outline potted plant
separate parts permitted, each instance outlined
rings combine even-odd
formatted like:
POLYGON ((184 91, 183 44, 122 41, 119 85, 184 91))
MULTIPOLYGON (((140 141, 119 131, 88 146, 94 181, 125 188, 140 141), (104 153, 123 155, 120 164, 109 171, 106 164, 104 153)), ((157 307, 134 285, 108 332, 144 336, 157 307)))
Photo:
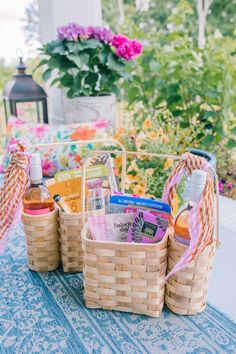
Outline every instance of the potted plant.
POLYGON ((115 95, 119 93, 118 86, 119 79, 131 79, 125 67, 136 57, 142 52, 142 45, 137 41, 119 34, 115 35, 111 30, 105 27, 89 26, 90 27, 81 26, 75 23, 57 28, 57 40, 52 41, 44 45, 41 50, 44 57, 38 66, 44 65, 43 80, 50 80, 52 72, 56 70, 56 76, 51 83, 65 89, 66 95, 64 104, 66 117, 68 123, 77 122, 82 122, 90 120, 107 119, 115 126, 115 104, 116 100, 115 95))

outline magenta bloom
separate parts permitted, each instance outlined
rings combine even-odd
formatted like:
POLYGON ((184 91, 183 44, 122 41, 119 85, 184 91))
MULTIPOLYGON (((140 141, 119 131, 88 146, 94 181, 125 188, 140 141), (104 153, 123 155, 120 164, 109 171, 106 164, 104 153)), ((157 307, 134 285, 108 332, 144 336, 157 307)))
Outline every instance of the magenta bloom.
POLYGON ((227 183, 226 187, 227 187, 228 190, 231 190, 233 186, 233 184, 231 183, 227 183))
POLYGON ((88 38, 89 36, 89 31, 87 27, 78 25, 79 24, 74 23, 70 23, 64 26, 61 26, 57 28, 57 37, 60 39, 73 40, 77 40, 78 38, 79 37, 84 38, 88 38))
POLYGON ((131 40, 127 37, 120 34, 116 35, 114 35, 113 39, 112 44, 116 49, 115 54, 125 60, 129 61, 136 57, 140 55, 142 51, 142 44, 135 40, 131 40))
POLYGON ((116 48, 117 48, 124 44, 125 43, 129 42, 130 41, 129 38, 120 34, 116 35, 115 34, 112 41, 112 45, 116 48))
POLYGON ((139 56, 142 51, 142 46, 139 42, 135 41, 128 40, 118 47, 117 46, 116 53, 117 55, 122 58, 128 61, 130 61, 136 57, 139 56))
POLYGON ((222 193, 223 193, 223 184, 221 182, 218 184, 219 192, 222 193))
POLYGON ((43 174, 49 176, 54 174, 56 169, 56 168, 53 163, 49 160, 43 160, 42 163, 43 174))
POLYGON ((105 27, 97 26, 90 26, 88 27, 89 37, 97 40, 102 41, 107 44, 112 42, 114 36, 113 32, 109 29, 105 27))

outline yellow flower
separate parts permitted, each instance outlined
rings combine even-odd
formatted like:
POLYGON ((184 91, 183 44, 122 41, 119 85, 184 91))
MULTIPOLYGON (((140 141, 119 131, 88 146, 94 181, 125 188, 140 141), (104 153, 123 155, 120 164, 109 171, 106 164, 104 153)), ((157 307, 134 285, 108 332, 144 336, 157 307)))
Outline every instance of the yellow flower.
POLYGON ((153 195, 151 194, 146 194, 146 196, 150 198, 155 198, 153 199, 157 198, 153 195))
POLYGON ((157 137, 157 133, 155 133, 154 131, 148 134, 148 138, 152 140, 157 140, 158 136, 157 137))
POLYGON ((133 182, 138 180, 138 176, 137 175, 133 176, 134 175, 129 175, 127 176, 128 180, 133 182))
POLYGON ((168 157, 164 165, 164 170, 165 170, 169 169, 172 165, 173 163, 173 159, 169 158, 168 157))
POLYGON ((173 203, 173 214, 175 215, 178 211, 178 207, 179 201, 178 196, 175 192, 173 203))
POLYGON ((140 181, 138 185, 146 189, 147 186, 145 182, 144 181, 140 181))
POLYGON ((125 129, 123 128, 119 128, 116 132, 114 136, 114 139, 119 140, 121 140, 119 139, 123 137, 121 136, 125 133, 125 129))
POLYGON ((68 167, 68 161, 69 163, 68 158, 68 157, 64 155, 59 155, 58 160, 58 161, 62 167, 68 167))
POLYGON ((162 139, 164 143, 168 143, 169 141, 168 135, 167 137, 165 134, 162 138, 162 139))
POLYGON ((146 118, 142 125, 142 127, 144 130, 148 130, 148 129, 152 128, 152 123, 150 118, 146 118))
POLYGON ((122 165, 122 156, 119 156, 115 158, 115 164, 116 168, 120 169, 122 165))
POLYGON ((133 188, 133 193, 139 195, 143 196, 144 194, 145 196, 145 188, 143 186, 137 185, 133 188))
POLYGON ((154 173, 154 169, 150 168, 149 168, 145 171, 145 175, 149 177, 151 177, 153 174, 154 173))

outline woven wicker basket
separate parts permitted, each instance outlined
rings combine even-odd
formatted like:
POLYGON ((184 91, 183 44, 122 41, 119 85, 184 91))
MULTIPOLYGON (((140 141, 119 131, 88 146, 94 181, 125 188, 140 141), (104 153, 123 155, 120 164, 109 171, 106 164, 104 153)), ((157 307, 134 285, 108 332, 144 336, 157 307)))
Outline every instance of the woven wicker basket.
MULTIPOLYGON (((63 269, 64 272, 72 273, 77 272, 83 272, 83 260, 82 241, 81 237, 82 225, 82 213, 75 213, 67 214, 69 213, 59 212, 60 234, 60 241, 61 257, 63 269)), ((84 215, 87 221, 88 216, 96 215, 100 215, 104 214, 104 209, 92 212, 88 212, 84 215)))
POLYGON ((59 245, 58 222, 58 211, 54 209, 51 213, 40 216, 34 216, 24 213, 22 214, 22 218, 26 237, 28 264, 29 269, 39 272, 45 272, 53 270, 57 268, 59 264, 60 258, 59 245))
MULTIPOLYGON (((206 304, 206 299, 208 287, 208 281, 212 271, 212 267, 215 253, 216 243, 214 241, 204 249, 202 253, 184 269, 176 273, 169 278, 166 285, 165 298, 165 304, 174 312, 181 315, 193 315, 204 311, 206 304)), ((183 254, 187 246, 177 241, 170 237, 168 244, 168 272, 171 270, 183 254)))
POLYGON ((161 242, 153 244, 145 244, 97 241, 89 239, 89 230, 87 225, 82 232, 82 245, 84 253, 84 297, 87 308, 101 308, 109 310, 115 310, 135 313, 148 315, 154 317, 159 317, 163 308, 164 298, 164 284, 163 280, 166 273, 167 261, 167 249, 168 231, 161 242))

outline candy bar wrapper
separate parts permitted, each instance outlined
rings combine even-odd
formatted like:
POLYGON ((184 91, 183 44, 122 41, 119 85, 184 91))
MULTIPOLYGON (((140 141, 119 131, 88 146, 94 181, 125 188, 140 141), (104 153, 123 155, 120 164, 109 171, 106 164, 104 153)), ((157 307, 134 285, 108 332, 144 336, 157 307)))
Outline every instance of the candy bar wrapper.
POLYGON ((126 214, 116 213, 117 214, 112 214, 95 216, 89 217, 88 220, 89 225, 91 234, 94 240, 105 241, 110 241, 123 242, 127 241, 127 237, 128 231, 134 220, 134 214, 130 213, 126 214))
POLYGON ((167 229, 169 216, 167 213, 163 213, 154 215, 147 211, 138 209, 134 215, 134 219, 133 223, 129 229, 128 233, 127 242, 148 243, 155 243, 161 241, 163 238, 167 229))

